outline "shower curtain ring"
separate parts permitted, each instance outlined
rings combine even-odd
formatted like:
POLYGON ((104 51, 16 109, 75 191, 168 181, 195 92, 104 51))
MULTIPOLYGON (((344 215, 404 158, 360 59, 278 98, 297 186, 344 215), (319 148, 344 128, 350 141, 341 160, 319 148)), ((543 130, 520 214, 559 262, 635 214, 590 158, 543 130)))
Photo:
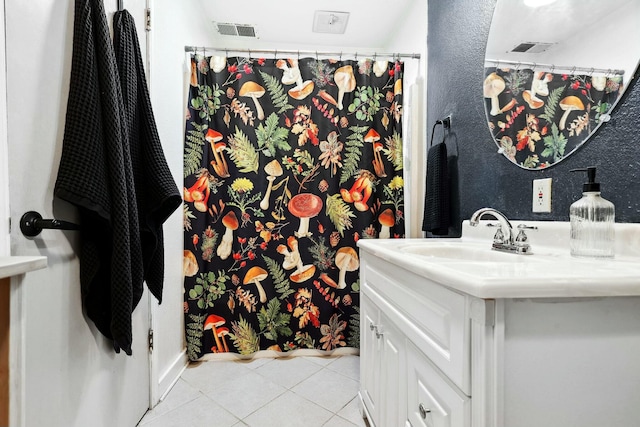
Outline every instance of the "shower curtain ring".
POLYGON ((340 52, 339 60, 342 61, 342 52, 340 52))
POLYGON ((588 75, 590 76, 588 77, 592 77, 594 70, 593 66, 590 70, 588 75))
POLYGON ((297 58, 299 62, 300 59, 300 52, 298 49, 297 54, 297 58))
POLYGON ((316 50, 315 53, 317 63, 319 60, 318 56, 318 52, 316 50))

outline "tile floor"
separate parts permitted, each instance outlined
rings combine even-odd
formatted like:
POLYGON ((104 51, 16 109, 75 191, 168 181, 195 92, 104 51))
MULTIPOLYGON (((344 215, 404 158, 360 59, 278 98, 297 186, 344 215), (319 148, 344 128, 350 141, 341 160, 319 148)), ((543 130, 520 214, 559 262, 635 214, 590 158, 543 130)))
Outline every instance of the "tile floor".
POLYGON ((250 426, 259 427, 363 427, 367 425, 361 417, 356 396, 359 385, 359 356, 340 356, 336 357, 298 357, 282 359, 254 359, 250 361, 210 361, 190 365, 164 400, 145 415, 139 423, 139 427, 232 427, 250 426))

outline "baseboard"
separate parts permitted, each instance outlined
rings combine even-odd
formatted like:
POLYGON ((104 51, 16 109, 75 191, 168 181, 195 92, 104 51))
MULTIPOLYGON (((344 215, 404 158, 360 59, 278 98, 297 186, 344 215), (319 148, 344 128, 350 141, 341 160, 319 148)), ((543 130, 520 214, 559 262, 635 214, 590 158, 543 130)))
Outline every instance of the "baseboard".
POLYGON ((246 360, 262 358, 286 358, 302 356, 313 357, 335 357, 349 355, 359 355, 360 351, 359 349, 351 347, 341 347, 330 351, 326 351, 314 349, 298 349, 287 352, 281 352, 270 350, 263 350, 247 355, 243 355, 236 353, 227 352, 219 353, 209 353, 204 355, 196 361, 196 362, 227 360, 246 360))
POLYGON ((169 366, 161 375, 158 382, 158 394, 161 396, 159 401, 163 400, 175 384, 179 379, 182 373, 186 368, 189 362, 186 353, 186 349, 181 352, 169 366))

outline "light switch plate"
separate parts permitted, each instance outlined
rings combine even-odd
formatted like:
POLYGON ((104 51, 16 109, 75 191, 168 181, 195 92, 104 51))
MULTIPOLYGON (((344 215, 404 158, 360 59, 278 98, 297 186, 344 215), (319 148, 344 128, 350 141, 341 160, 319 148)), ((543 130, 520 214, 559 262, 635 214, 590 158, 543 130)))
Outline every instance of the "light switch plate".
POLYGON ((537 213, 550 213, 551 211, 552 180, 552 178, 547 178, 543 179, 537 179, 533 180, 532 208, 532 212, 537 213))

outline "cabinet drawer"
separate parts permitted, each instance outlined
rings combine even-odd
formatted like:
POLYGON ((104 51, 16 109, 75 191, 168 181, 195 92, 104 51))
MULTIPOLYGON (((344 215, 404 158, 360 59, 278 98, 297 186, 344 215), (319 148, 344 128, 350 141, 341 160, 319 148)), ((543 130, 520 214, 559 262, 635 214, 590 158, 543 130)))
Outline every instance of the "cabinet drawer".
POLYGON ((470 342, 470 324, 467 307, 468 298, 434 282, 397 267, 385 261, 364 256, 361 272, 363 294, 368 295, 417 347, 432 360, 434 364, 466 394, 470 396, 470 342))
POLYGON ((416 347, 409 343, 407 349, 408 392, 407 407, 408 420, 412 427, 470 427, 470 416, 471 400, 446 379, 416 347))

